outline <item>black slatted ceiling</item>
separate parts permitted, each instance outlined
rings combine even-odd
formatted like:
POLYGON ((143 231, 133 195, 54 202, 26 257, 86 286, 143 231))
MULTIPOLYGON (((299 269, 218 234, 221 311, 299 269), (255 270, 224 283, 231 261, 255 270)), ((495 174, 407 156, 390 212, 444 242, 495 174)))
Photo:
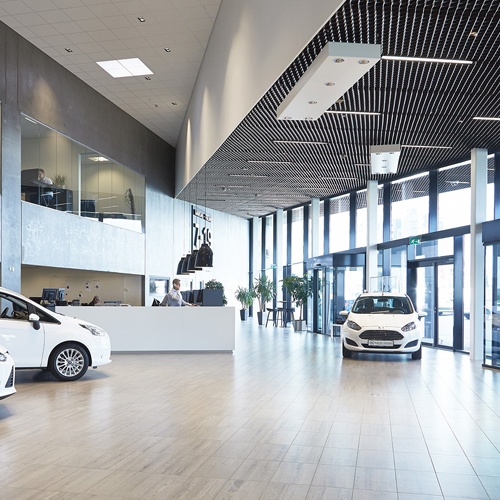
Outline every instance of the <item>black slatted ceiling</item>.
POLYGON ((353 0, 346 2, 289 67, 207 163, 193 181, 206 178, 208 207, 247 218, 274 212, 278 208, 287 208, 306 203, 313 197, 324 198, 366 188, 366 181, 372 179, 383 182, 468 160, 472 148, 484 148, 493 153, 500 151, 500 122, 472 120, 473 116, 500 116, 500 2, 463 0, 445 2, 429 0, 389 1, 353 0), (380 116, 324 114, 317 121, 277 121, 276 109, 328 41, 363 43, 381 43, 382 55, 397 55, 474 60, 474 65, 461 65, 406 62, 382 60, 332 106, 331 110, 368 111, 381 112, 380 116), (369 164, 369 145, 395 143, 404 145, 447 146, 451 149, 429 149, 403 147, 397 175, 371 176, 369 164), (327 145, 274 144, 273 140, 326 141, 327 145), (262 159, 263 163, 249 163, 249 161, 262 159), (469 36, 474 30, 478 36, 469 36), (265 163, 270 161, 291 163, 265 163))

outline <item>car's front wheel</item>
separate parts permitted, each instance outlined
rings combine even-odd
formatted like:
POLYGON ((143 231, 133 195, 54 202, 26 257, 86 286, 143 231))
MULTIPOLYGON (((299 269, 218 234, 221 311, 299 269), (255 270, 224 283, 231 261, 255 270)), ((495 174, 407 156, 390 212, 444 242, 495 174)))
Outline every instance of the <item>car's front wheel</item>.
POLYGON ((344 344, 342 344, 342 353, 344 358, 351 358, 352 354, 352 352, 348 349, 346 348, 344 344))
POLYGON ((50 358, 48 367, 52 374, 58 379, 62 381, 72 381, 77 380, 85 374, 89 365, 89 358, 87 352, 80 345, 73 343, 69 343, 58 347, 54 350, 50 358))
POLYGON ((422 346, 420 346, 418 350, 412 353, 412 359, 415 360, 420 360, 422 355, 422 346))

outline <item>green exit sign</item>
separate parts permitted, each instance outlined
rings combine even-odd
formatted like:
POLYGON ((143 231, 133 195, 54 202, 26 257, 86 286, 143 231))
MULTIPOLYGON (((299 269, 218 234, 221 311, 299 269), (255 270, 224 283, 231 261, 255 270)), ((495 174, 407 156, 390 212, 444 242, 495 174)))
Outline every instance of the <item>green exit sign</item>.
POLYGON ((409 244, 412 245, 416 245, 421 243, 421 237, 419 236, 417 237, 413 237, 409 238, 409 244))

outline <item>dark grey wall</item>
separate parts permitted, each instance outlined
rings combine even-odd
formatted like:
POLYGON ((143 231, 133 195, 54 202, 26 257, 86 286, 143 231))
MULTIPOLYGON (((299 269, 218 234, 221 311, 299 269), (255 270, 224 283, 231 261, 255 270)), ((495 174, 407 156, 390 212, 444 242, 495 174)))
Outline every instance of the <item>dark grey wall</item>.
POLYGON ((146 181, 148 186, 173 197, 175 181, 175 149, 79 79, 37 48, 0 22, 0 65, 3 69, 0 80, 0 100, 16 106, 19 111, 39 121, 90 148, 146 176, 146 181), (17 79, 17 92, 6 94, 6 83, 17 79), (7 72, 5 58, 17 60, 17 64, 9 67, 7 72), (9 102, 15 96, 17 103, 9 102))

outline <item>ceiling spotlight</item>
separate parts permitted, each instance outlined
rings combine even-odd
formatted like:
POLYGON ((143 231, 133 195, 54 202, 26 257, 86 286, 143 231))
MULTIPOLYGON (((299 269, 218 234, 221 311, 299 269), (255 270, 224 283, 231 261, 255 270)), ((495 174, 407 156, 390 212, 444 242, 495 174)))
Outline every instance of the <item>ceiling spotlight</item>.
POLYGON ((171 104, 175 106, 179 104, 176 102, 171 102, 171 104))
POLYGON ((147 76, 144 78, 149 81, 150 79, 151 81, 151 77, 147 76))
POLYGON ((316 120, 363 77, 380 59, 381 46, 372 44, 328 42, 307 69, 279 106, 276 115, 279 121, 291 116, 293 120, 316 120), (312 110, 309 105, 313 103, 318 105, 312 110), (366 64, 357 64, 361 60, 366 61, 366 64), (342 62, 342 69, 337 65, 342 62))
POLYGON ((146 22, 145 21, 145 18, 141 16, 140 15, 137 19, 142 23, 146 22))
POLYGON ((478 34, 479 33, 475 31, 471 31, 469 35, 469 36, 474 37, 476 37, 478 34))
POLYGON ((365 65, 365 64, 369 64, 370 61, 367 59, 360 59, 362 60, 358 60, 358 64, 365 65))
POLYGON ((65 51, 69 53, 71 53, 74 51, 72 49, 68 47, 69 48, 65 48, 65 51))
POLYGON ((171 49, 167 47, 163 49, 168 53, 171 52, 171 49))

